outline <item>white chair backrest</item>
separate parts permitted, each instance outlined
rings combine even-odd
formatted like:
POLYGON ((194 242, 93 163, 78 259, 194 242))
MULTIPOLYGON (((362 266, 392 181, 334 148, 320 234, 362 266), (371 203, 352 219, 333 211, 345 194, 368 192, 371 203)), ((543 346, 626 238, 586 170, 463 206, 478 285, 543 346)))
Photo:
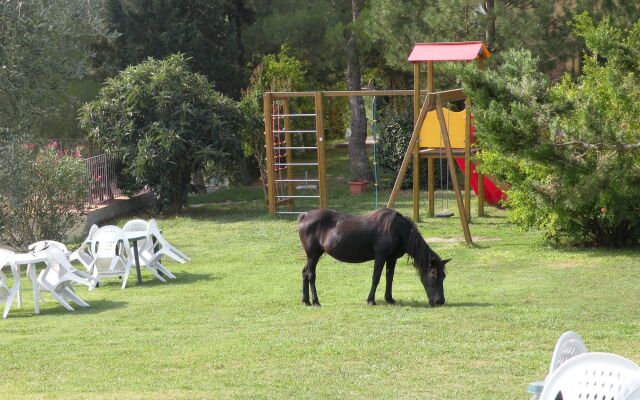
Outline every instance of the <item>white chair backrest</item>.
POLYGON ((157 223, 155 219, 150 219, 148 223, 147 236, 153 237, 162 244, 167 243, 161 233, 157 223))
POLYGON ((86 239, 85 238, 85 242, 89 242, 92 241, 92 240, 95 235, 95 234, 99 228, 96 224, 94 224, 91 226, 86 239))
POLYGON ((118 254, 117 253, 119 243, 122 243, 128 247, 127 241, 119 227, 112 225, 100 227, 96 232, 92 240, 92 252, 96 258, 110 258, 118 254))
POLYGON ((573 331, 567 331, 561 335, 556 344, 552 357, 549 370, 549 374, 553 373, 557 368, 569 359, 577 355, 582 354, 587 352, 587 349, 581 337, 573 331))
POLYGON ((123 230, 124 231, 126 232, 131 231, 141 231, 146 232, 147 230, 147 225, 148 225, 147 221, 140 219, 134 219, 129 221, 124 225, 123 230))
POLYGON ((640 367, 635 363, 616 354, 591 352, 578 355, 569 359, 550 375, 540 396, 540 400, 555 400, 561 391, 563 400, 596 400, 620 400, 631 399, 630 395, 640 389, 640 367))
POLYGON ((67 247, 63 243, 56 241, 50 240, 46 240, 44 241, 39 241, 28 246, 28 250, 31 251, 44 251, 48 248, 50 247, 54 247, 64 252, 68 251, 67 247))
POLYGON ((11 260, 13 257, 15 253, 11 251, 3 249, 0 249, 0 267, 10 264, 11 260))

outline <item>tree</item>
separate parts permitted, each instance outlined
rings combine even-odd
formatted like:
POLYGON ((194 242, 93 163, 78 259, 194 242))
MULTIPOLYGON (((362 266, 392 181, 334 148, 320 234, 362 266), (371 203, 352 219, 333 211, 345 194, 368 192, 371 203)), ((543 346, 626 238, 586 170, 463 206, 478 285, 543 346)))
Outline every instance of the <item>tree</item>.
MULTIPOLYGON (((368 159, 366 151, 366 138, 367 134, 366 117, 364 106, 364 99, 360 96, 349 97, 349 102, 351 113, 351 135, 349 140, 348 151, 350 162, 351 179, 369 179, 370 173, 368 159)), ((347 80, 348 90, 353 91, 361 90, 361 78, 362 80, 360 55, 358 41, 358 36, 354 26, 352 25, 350 29, 346 47, 347 65, 347 80)), ((357 22, 363 4, 363 0, 352 0, 352 24, 357 22)))
POLYGON ((206 75, 218 91, 228 96, 238 98, 245 79, 243 50, 241 40, 241 28, 252 19, 251 14, 241 0, 105 0, 104 11, 107 25, 110 29, 119 32, 119 37, 112 46, 101 43, 96 43, 100 63, 108 70, 109 64, 114 64, 118 69, 141 62, 149 57, 160 59, 179 52, 192 58, 191 64, 194 71, 206 75))
POLYGON ((640 108, 637 99, 640 95, 640 22, 628 30, 615 27, 606 19, 596 26, 587 14, 576 19, 575 28, 578 37, 585 41, 588 54, 584 60, 583 74, 574 82, 567 74, 559 84, 551 85, 537 67, 538 61, 527 52, 508 51, 504 57, 505 63, 496 70, 482 73, 466 67, 462 73, 465 90, 473 100, 477 137, 483 148, 480 158, 483 170, 511 184, 508 194, 511 220, 527 228, 537 227, 542 229, 546 237, 554 241, 615 246, 637 244, 640 237, 640 125, 637 118, 640 108))
POLYGON ((65 94, 65 85, 69 80, 79 78, 87 74, 91 42, 100 38, 107 39, 97 8, 94 3, 83 0, 56 1, 36 0, 27 2, 11 0, 0 0, 0 138, 31 135, 44 117, 53 114, 71 101, 65 94))
POLYGON ((62 241, 66 239, 68 230, 77 224, 84 209, 86 189, 84 182, 86 168, 84 162, 72 155, 57 151, 54 143, 43 150, 28 144, 19 145, 15 142, 1 153, 2 159, 0 166, 0 239, 2 243, 25 251, 29 244, 42 240, 53 240, 62 241))
POLYGON ((150 59, 138 65, 127 68, 114 78, 108 80, 101 90, 97 99, 82 108, 80 120, 84 129, 108 151, 122 156, 121 187, 131 192, 147 186, 156 194, 156 211, 177 212, 186 204, 189 186, 195 172, 201 170, 208 159, 221 163, 232 163, 246 174, 238 132, 242 124, 242 117, 237 103, 215 91, 204 76, 191 72, 183 55, 177 54, 162 60, 150 59))

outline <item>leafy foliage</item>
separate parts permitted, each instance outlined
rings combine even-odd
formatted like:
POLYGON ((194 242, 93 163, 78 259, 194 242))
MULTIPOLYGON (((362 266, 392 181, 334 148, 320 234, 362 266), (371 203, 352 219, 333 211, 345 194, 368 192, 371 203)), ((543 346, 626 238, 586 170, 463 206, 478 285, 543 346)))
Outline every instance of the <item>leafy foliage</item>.
POLYGON ((53 2, 46 0, 20 1, 0 0, 0 136, 32 135, 44 116, 54 113, 69 104, 73 104, 73 99, 69 98, 65 89, 68 80, 82 77, 87 73, 90 54, 89 48, 91 41, 100 38, 107 40, 110 36, 105 33, 95 3, 81 0, 57 1, 53 2))
POLYGON ((268 55, 263 58, 262 63, 255 68, 250 78, 250 86, 243 92, 240 104, 240 108, 245 118, 241 131, 243 148, 246 155, 253 158, 257 161, 263 188, 266 188, 267 179, 263 112, 263 94, 268 91, 281 91, 302 90, 304 86, 304 67, 301 61, 289 55, 287 47, 283 46, 277 55, 268 55))
POLYGON ((85 198, 85 186, 83 181, 85 174, 85 164, 77 157, 56 151, 54 147, 40 150, 30 145, 20 145, 14 143, 1 148, 0 155, 3 161, 0 165, 0 240, 4 243, 19 249, 25 249, 30 244, 40 240, 64 240, 68 231, 77 223, 82 212, 85 198))
POLYGON ((191 65, 195 72, 205 74, 219 92, 237 98, 245 79, 243 68, 243 48, 240 43, 240 30, 252 18, 252 14, 245 6, 243 1, 225 0, 109 0, 104 2, 104 9, 107 26, 120 34, 114 43, 101 42, 95 44, 98 56, 96 63, 106 70, 122 68, 140 63, 149 57, 161 59, 178 52, 183 53, 192 58, 191 65))
POLYGON ((584 40, 591 53, 585 57, 583 74, 575 82, 567 76, 558 84, 550 86, 545 76, 537 71, 537 60, 525 51, 506 53, 505 64, 496 70, 482 73, 466 68, 463 73, 464 85, 474 102, 478 138, 484 150, 480 157, 482 169, 510 183, 509 197, 510 219, 525 227, 541 227, 550 240, 615 246, 637 243, 640 236, 640 124, 638 120, 640 113, 640 88, 638 48, 640 44, 640 22, 627 31, 616 27, 606 20, 596 26, 587 14, 577 17, 575 25, 576 33, 584 40))
POLYGON ((177 54, 160 61, 150 59, 138 65, 127 68, 116 77, 108 80, 96 100, 84 106, 81 112, 81 124, 107 151, 122 155, 123 164, 121 186, 132 193, 146 185, 155 193, 157 200, 157 210, 179 211, 186 202, 190 183, 194 173, 202 168, 207 160, 236 165, 243 172, 244 166, 238 132, 244 122, 237 103, 213 90, 205 76, 191 72, 183 55, 177 54))

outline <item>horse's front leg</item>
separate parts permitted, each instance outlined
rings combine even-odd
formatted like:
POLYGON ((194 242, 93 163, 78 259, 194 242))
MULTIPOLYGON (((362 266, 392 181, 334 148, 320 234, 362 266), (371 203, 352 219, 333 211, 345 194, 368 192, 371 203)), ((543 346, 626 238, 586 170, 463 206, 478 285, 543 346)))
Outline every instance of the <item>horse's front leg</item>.
POLYGON ((395 258, 389 258, 386 263, 386 284, 385 299, 388 304, 395 304, 395 300, 393 299, 392 292, 392 288, 395 268, 397 259, 395 258))
POLYGON ((368 305, 376 305, 375 296, 376 290, 380 280, 385 261, 385 258, 380 255, 376 255, 375 257, 371 288, 369 294, 367 301, 368 305))
POLYGON ((320 306, 320 304, 317 295, 315 284, 315 279, 316 275, 315 273, 317 264, 319 260, 320 256, 308 256, 307 264, 305 266, 302 271, 303 285, 303 295, 302 302, 306 305, 312 305, 320 306), (311 288, 311 294, 312 298, 310 302, 309 295, 309 288, 311 288))

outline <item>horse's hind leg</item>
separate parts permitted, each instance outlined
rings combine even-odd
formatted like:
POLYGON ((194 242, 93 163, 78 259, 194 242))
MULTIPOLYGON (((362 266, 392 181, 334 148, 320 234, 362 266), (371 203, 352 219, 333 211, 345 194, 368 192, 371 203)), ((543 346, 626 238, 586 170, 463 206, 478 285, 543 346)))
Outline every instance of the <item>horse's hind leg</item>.
POLYGON ((395 268, 397 259, 395 258, 389 258, 386 263, 386 282, 385 301, 389 304, 395 304, 395 300, 393 299, 392 292, 392 288, 395 268))
POLYGON ((367 301, 368 305, 374 305, 376 304, 375 300, 375 296, 376 290, 380 280, 383 267, 385 262, 385 258, 377 254, 375 257, 371 289, 367 301))
POLYGON ((320 306, 318 298, 315 284, 316 278, 316 267, 320 256, 313 258, 309 259, 307 271, 307 275, 310 288, 311 289, 312 305, 316 306, 320 306))
POLYGON ((310 271, 313 271, 313 276, 312 293, 314 305, 319 305, 316 292, 315 285, 315 269, 320 256, 307 256, 307 262, 302 271, 302 302, 306 305, 311 305, 309 297, 309 288, 311 281, 311 275, 310 271))

